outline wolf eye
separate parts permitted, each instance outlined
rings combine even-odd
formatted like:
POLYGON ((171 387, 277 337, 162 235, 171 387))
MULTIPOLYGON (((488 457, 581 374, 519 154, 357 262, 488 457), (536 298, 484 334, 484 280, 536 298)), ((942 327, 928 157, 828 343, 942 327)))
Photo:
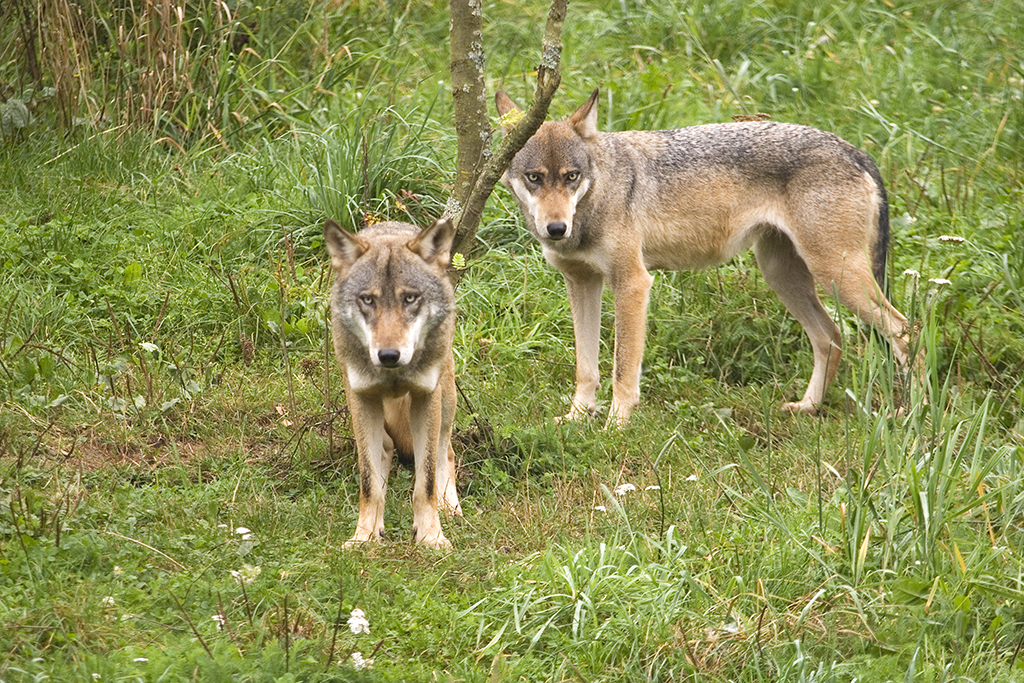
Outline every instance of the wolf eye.
POLYGON ((579 179, 581 175, 579 171, 570 171, 565 175, 567 182, 574 182, 579 179))
POLYGON ((403 296, 403 303, 408 306, 413 304, 420 299, 419 294, 412 293, 408 293, 403 296))
POLYGON ((531 172, 524 174, 527 180, 532 183, 541 183, 541 174, 536 172, 531 172))
POLYGON ((375 301, 374 297, 371 295, 360 295, 359 300, 362 304, 369 307, 374 305, 375 301))

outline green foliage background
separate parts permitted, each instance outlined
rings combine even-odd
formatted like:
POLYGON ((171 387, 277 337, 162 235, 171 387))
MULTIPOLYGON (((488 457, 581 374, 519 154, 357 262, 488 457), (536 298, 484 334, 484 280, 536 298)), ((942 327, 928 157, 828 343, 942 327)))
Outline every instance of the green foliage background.
MULTIPOLYGON (((445 4, 392 2, 28 3, 0 5, 0 541, 0 681, 74 680, 871 681, 1021 680, 1022 608, 1024 281, 1022 158, 1024 151, 1024 5, 1019 1, 807 3, 667 0, 573 1, 565 26, 562 87, 551 113, 564 117, 599 86, 601 129, 676 127, 759 113, 833 131, 872 154, 889 188, 893 229, 889 283, 896 305, 913 319, 926 360, 928 387, 906 387, 879 345, 841 310, 834 311, 848 339, 846 359, 820 418, 788 418, 776 406, 801 394, 811 361, 804 334, 767 289, 748 254, 709 272, 658 273, 653 292, 641 405, 628 429, 603 431, 600 422, 557 425, 573 389, 572 329, 562 283, 531 244, 508 192, 494 193, 459 289, 459 478, 466 518, 443 521, 456 550, 440 555, 408 544, 410 472, 395 468, 387 511, 390 540, 378 547, 343 552, 358 504, 353 447, 338 378, 324 343, 329 275, 319 226, 327 215, 354 229, 368 218, 425 222, 442 211, 454 161, 445 4), (353 634, 345 621, 357 606, 370 618, 370 634, 353 634), (233 576, 246 564, 261 570, 249 584, 233 576), (372 669, 356 670, 350 654, 374 658, 372 669)), ((546 5, 497 0, 483 4, 489 87, 529 98, 546 5)), ((601 366, 610 370, 611 312, 607 304, 601 366)))

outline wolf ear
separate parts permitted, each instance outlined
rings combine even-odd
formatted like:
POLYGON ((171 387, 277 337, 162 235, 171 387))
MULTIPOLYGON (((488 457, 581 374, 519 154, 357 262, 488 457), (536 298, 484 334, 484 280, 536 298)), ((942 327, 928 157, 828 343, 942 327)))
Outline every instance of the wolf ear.
POLYGON ((590 98, 573 113, 568 120, 570 124, 582 138, 586 139, 591 137, 597 133, 597 114, 598 110, 597 105, 599 95, 599 91, 596 87, 590 98))
POLYGON ((368 245, 359 237, 342 229, 333 219, 327 219, 324 224, 324 237, 326 246, 331 258, 332 268, 337 271, 342 271, 351 267, 368 249, 368 245))
POLYGON ((516 124, 522 113, 521 108, 502 90, 498 90, 495 95, 495 101, 496 107, 499 117, 499 122, 504 132, 509 132, 516 124))
POLYGON ((407 246, 410 250, 428 263, 436 262, 446 267, 450 260, 450 253, 455 235, 454 225, 449 218, 440 218, 430 226, 422 230, 407 246))

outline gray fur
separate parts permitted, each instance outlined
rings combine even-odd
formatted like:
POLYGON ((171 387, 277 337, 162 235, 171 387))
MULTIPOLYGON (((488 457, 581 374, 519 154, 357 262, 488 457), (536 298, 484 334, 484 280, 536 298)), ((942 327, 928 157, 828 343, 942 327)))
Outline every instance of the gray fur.
POLYGON ((384 491, 394 453, 413 455, 416 472, 413 493, 413 538, 436 548, 451 546, 441 530, 438 511, 443 506, 456 516, 462 514, 455 486, 455 457, 450 443, 455 409, 455 392, 453 344, 455 308, 454 290, 446 272, 454 232, 450 221, 441 220, 422 231, 406 223, 375 224, 352 236, 332 221, 325 222, 324 235, 335 276, 331 297, 332 334, 336 357, 344 373, 346 397, 352 419, 360 470, 360 509, 356 532, 346 545, 380 540, 383 535, 384 491))
MULTIPOLYGON (((814 368, 802 400, 782 406, 787 412, 816 412, 840 359, 841 334, 816 295, 819 286, 882 332, 904 367, 910 363, 906 320, 884 296, 884 277, 889 235, 888 198, 878 170, 868 155, 831 133, 795 124, 760 121, 702 125, 672 130, 607 132, 597 130, 597 90, 566 121, 546 121, 513 159, 502 180, 513 192, 529 230, 540 242, 546 260, 564 273, 573 316, 577 356, 577 389, 568 418, 574 419, 596 409, 601 289, 609 284, 615 296, 615 356, 613 396, 609 421, 624 423, 638 400, 640 370, 652 269, 708 268, 752 247, 766 281, 806 329, 814 351, 814 368)), ((497 94, 498 113, 504 118, 517 107, 504 93, 497 94)))

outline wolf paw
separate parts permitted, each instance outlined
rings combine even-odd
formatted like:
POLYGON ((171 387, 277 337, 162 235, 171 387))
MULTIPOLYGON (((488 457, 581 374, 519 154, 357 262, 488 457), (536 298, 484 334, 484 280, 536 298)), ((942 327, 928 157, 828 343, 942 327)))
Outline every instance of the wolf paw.
POLYGON ((414 540, 423 545, 436 549, 451 549, 452 545, 444 535, 439 527, 435 532, 431 532, 424 534, 419 534, 416 528, 413 528, 413 536, 414 540))
POLYGON ((366 528, 358 528, 352 538, 342 544, 342 549, 350 549, 355 548, 365 543, 378 543, 383 541, 384 537, 384 530, 383 527, 374 531, 367 530, 366 528))
POLYGON ((790 402, 783 404, 780 408, 781 412, 792 414, 801 414, 814 416, 819 414, 819 407, 810 401, 804 400, 796 402, 790 402))
POLYGON ((555 422, 561 424, 578 421, 591 418, 595 416, 597 412, 596 407, 591 407, 574 402, 568 413, 563 416, 555 418, 555 422))

